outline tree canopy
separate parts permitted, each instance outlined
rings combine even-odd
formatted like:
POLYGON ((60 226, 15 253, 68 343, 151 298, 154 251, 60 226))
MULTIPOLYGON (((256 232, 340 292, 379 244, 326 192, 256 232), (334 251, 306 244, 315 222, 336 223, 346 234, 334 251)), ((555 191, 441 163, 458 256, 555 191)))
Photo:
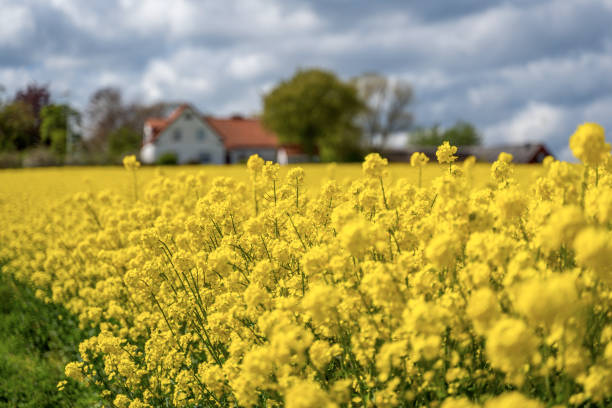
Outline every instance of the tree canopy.
POLYGON ((31 106, 21 101, 16 101, 0 106, 0 151, 22 150, 36 143, 35 136, 37 128, 37 117, 33 114, 31 106))
POLYGON ((142 105, 138 103, 125 104, 120 90, 112 87, 105 87, 99 89, 92 94, 85 112, 85 119, 87 130, 87 145, 89 150, 93 152, 100 152, 107 156, 107 160, 114 161, 126 154, 134 154, 138 152, 141 144, 143 126, 146 118, 162 116, 168 105, 161 103, 150 105, 142 105))
POLYGON ((28 139, 28 147, 39 144, 41 139, 39 129, 41 121, 40 115, 43 108, 49 104, 51 100, 51 96, 48 84, 40 85, 35 82, 30 82, 25 89, 20 89, 15 93, 14 102, 20 102, 29 107, 30 110, 35 119, 34 126, 27 130, 29 134, 23 137, 28 139))
POLYGON ((131 127, 124 125, 112 131, 108 137, 108 146, 110 153, 119 157, 128 154, 137 154, 141 143, 142 137, 140 132, 131 127))
POLYGON ((359 122, 367 142, 372 145, 376 138, 380 137, 380 146, 384 147, 390 135, 396 132, 404 132, 409 130, 413 121, 413 115, 407 110, 413 98, 413 90, 409 83, 403 80, 393 80, 376 73, 369 73, 357 77, 352 80, 367 108, 359 117, 359 122))
POLYGON ((76 136, 72 133, 71 124, 71 118, 75 118, 78 123, 80 119, 79 113, 65 104, 51 104, 42 108, 40 115, 41 122, 40 127, 40 134, 42 142, 50 146, 52 151, 59 156, 64 156, 70 141, 74 140, 76 136), (72 140, 66 140, 70 136, 72 140))
POLYGON ((435 125, 430 128, 418 128, 414 131, 410 133, 408 141, 410 145, 421 146, 439 146, 445 141, 449 141, 450 144, 457 146, 480 145, 482 141, 481 137, 476 128, 468 122, 464 121, 458 121, 451 127, 441 132, 439 125, 435 125))
POLYGON ((31 107, 33 115, 38 119, 42 110, 42 109, 50 103, 51 96, 49 89, 49 85, 40 85, 34 82, 28 84, 26 88, 18 90, 15 95, 14 101, 19 101, 31 107))
POLYGON ((123 109, 121 92, 119 89, 111 87, 105 87, 99 89, 92 94, 85 110, 85 124, 87 131, 87 135, 88 145, 94 150, 105 151, 110 133, 121 127, 123 109))
POLYGON ((264 96, 264 109, 262 119, 265 126, 276 133, 283 144, 300 144, 308 155, 319 153, 322 160, 343 160, 350 159, 351 154, 358 150, 361 134, 356 124, 356 116, 364 111, 364 105, 353 85, 343 82, 331 72, 319 69, 298 70, 291 79, 279 83, 271 92, 264 96))

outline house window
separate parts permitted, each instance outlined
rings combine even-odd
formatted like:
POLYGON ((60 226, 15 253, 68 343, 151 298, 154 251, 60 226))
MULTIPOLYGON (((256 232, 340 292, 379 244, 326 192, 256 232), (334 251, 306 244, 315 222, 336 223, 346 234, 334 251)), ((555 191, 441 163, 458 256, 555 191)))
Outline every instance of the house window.
POLYGON ((185 117, 185 120, 191 120, 192 118, 192 117, 191 113, 186 113, 184 117, 185 117))
POLYGON ((200 163, 210 163, 211 159, 210 154, 207 152, 200 152, 199 155, 199 159, 200 163))
POLYGON ((199 141, 204 141, 205 139, 205 133, 203 129, 198 129, 196 135, 196 140, 199 141))
POLYGON ((176 129, 173 134, 173 140, 176 142, 180 141, 182 136, 180 129, 176 129))

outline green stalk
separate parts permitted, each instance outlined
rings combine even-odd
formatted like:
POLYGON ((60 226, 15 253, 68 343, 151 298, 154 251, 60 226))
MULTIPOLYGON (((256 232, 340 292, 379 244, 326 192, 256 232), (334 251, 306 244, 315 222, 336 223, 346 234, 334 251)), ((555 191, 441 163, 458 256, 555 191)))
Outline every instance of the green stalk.
POLYGON ((388 210, 389 208, 386 197, 383 181, 382 177, 383 176, 379 177, 380 185, 381 187, 384 204, 386 209, 388 210))

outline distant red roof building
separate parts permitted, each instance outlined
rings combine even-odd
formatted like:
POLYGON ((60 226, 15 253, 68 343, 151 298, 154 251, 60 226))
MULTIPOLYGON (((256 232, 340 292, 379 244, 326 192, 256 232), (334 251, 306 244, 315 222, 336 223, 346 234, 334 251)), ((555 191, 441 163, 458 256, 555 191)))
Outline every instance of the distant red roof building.
POLYGON ((272 132, 264 128, 259 118, 247 118, 237 115, 226 118, 221 118, 199 114, 189 104, 183 104, 178 107, 166 118, 150 118, 145 121, 143 143, 141 151, 141 160, 146 163, 155 163, 162 155, 175 154, 179 163, 233 163, 246 161, 250 155, 257 154, 266 160, 281 161, 286 163, 302 160, 303 153, 300 147, 295 145, 287 146, 280 145, 277 136, 272 132))

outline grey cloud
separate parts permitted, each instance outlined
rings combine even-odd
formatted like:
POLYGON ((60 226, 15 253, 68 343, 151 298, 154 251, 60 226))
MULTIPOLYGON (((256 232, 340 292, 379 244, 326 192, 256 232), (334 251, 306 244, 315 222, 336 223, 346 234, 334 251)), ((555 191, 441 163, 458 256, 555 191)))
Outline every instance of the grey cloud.
POLYGON ((335 71, 345 79, 370 70, 409 80, 415 87, 414 113, 418 124, 428 125, 438 122, 446 126, 459 119, 469 120, 485 132, 487 142, 522 141, 526 132, 545 139, 561 154, 577 121, 598 120, 612 129, 612 121, 605 113, 612 109, 612 27, 612 8, 606 0, 563 1, 559 0, 518 1, 456 0, 450 2, 393 0, 382 2, 363 0, 277 0, 262 2, 255 0, 237 0, 229 2, 144 0, 139 2, 66 0, 53 3, 41 0, 0 1, 1 7, 27 8, 33 24, 15 24, 0 46, 0 83, 6 86, 8 95, 31 80, 51 83, 55 92, 70 90, 70 101, 83 108, 90 94, 101 86, 112 85, 122 87, 127 99, 189 101, 208 113, 225 114, 239 111, 250 113, 260 110, 261 95, 279 80, 289 77, 299 67, 321 66, 335 71))

